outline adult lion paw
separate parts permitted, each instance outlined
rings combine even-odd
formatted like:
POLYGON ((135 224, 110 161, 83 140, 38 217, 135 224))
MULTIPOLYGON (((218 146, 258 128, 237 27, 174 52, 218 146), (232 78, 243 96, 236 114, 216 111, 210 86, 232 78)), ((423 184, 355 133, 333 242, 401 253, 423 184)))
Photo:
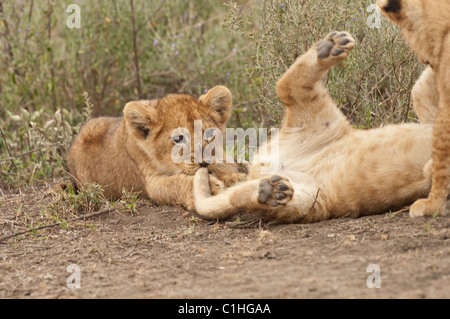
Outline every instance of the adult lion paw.
POLYGON ((443 204, 442 202, 437 200, 433 201, 428 198, 426 199, 420 199, 415 202, 410 208, 410 217, 435 216, 437 215, 444 216, 447 214, 446 209, 445 201, 443 204))

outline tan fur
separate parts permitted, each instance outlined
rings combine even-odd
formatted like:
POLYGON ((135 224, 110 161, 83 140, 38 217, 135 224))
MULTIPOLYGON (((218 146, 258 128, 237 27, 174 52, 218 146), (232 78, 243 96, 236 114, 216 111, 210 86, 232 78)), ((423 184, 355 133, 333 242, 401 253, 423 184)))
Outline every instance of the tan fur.
MULTIPOLYGON (((218 195, 212 196, 209 188, 207 171, 201 169, 195 174, 194 189, 197 212, 207 218, 225 218, 244 210, 269 218, 289 222, 315 222, 327 219, 348 216, 354 217, 385 212, 409 205, 429 192, 431 185, 429 169, 431 165, 431 146, 432 124, 412 124, 392 125, 370 130, 354 129, 333 102, 321 80, 330 68, 347 57, 355 42, 348 33, 332 33, 314 46, 294 63, 278 82, 277 93, 286 106, 284 121, 279 136, 279 169, 271 175, 262 175, 261 168, 267 165, 262 157, 250 167, 248 181, 228 189, 218 195)), ((431 106, 420 103, 428 100, 415 97, 415 107, 420 117, 436 110, 421 111, 431 106)), ((416 85, 416 95, 430 84, 426 75, 416 85)), ((430 122, 426 115, 425 122, 430 122)))
POLYGON ((444 0, 378 0, 378 4, 384 14, 400 27, 405 40, 416 53, 419 59, 430 66, 425 72, 423 76, 429 83, 422 89, 416 88, 422 92, 418 95, 436 110, 426 115, 428 122, 434 122, 432 141, 433 156, 432 175, 432 187, 427 199, 418 200, 411 208, 411 216, 423 216, 437 214, 445 214, 446 204, 449 193, 448 189, 450 182, 450 1, 444 0))
MULTIPOLYGON (((169 95, 158 100, 131 102, 124 107, 124 118, 99 118, 90 120, 84 125, 67 153, 68 169, 78 184, 91 183, 95 182, 104 186, 106 197, 120 197, 124 188, 130 191, 142 192, 158 203, 163 204, 184 204, 187 209, 194 210, 193 183, 194 174, 202 163, 194 163, 194 120, 202 120, 203 130, 214 127, 223 130, 229 117, 232 100, 230 91, 226 87, 219 86, 212 89, 205 95, 197 99, 188 95, 169 95), (191 152, 192 164, 174 163, 171 157, 171 152, 175 142, 171 139, 173 130, 178 128, 188 128, 191 134, 191 152)), ((244 176, 238 172, 237 166, 232 164, 210 164, 207 169, 218 178, 225 181, 228 185, 244 176)), ((219 192, 223 183, 211 176, 211 186, 219 192)))

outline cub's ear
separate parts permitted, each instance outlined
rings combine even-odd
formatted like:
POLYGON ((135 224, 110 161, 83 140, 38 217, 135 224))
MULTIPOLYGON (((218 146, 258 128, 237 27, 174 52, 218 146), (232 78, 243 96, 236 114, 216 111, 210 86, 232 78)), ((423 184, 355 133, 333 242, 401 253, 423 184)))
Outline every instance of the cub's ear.
POLYGON ((220 123, 225 124, 228 120, 230 116, 230 111, 232 103, 232 95, 229 89, 223 86, 216 86, 209 90, 207 94, 200 96, 199 100, 210 107, 218 118, 220 123))
POLYGON ((138 138, 142 139, 146 139, 150 133, 151 126, 157 122, 157 114, 156 110, 153 105, 149 104, 150 103, 145 104, 142 102, 137 102, 133 101, 126 104, 123 112, 124 114, 124 118, 128 127, 130 128, 132 133, 138 138))
POLYGON ((379 6, 382 11, 389 12, 399 12, 402 8, 402 1, 400 0, 377 0, 376 4, 379 6))
POLYGON ((390 19, 396 24, 400 27, 403 27, 403 25, 405 21, 405 10, 403 10, 403 6, 402 0, 377 0, 376 4, 377 4, 383 14, 390 19))

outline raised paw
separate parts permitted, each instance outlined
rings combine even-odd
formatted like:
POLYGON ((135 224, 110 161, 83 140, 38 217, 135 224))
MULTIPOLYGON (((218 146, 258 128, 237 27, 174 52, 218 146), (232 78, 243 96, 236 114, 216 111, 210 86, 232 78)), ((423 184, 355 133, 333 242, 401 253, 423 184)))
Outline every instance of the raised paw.
POLYGON ((338 63, 347 57, 355 45, 355 41, 349 33, 345 32, 332 32, 325 37, 322 41, 318 42, 316 47, 317 51, 317 57, 321 63, 326 63, 330 67, 338 63))
POLYGON ((293 189, 291 185, 288 180, 281 177, 277 175, 274 175, 266 179, 261 180, 259 186, 258 195, 258 199, 259 203, 267 205, 271 207, 276 207, 287 204, 292 198, 293 194, 293 189))

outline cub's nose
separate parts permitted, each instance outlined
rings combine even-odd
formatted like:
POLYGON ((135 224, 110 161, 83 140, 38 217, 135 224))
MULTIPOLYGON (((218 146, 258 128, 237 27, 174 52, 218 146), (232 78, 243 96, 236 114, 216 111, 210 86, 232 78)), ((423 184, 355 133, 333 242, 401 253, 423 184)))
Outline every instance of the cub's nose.
POLYGON ((201 167, 207 168, 206 167, 210 164, 204 161, 201 163, 200 162, 201 167))

